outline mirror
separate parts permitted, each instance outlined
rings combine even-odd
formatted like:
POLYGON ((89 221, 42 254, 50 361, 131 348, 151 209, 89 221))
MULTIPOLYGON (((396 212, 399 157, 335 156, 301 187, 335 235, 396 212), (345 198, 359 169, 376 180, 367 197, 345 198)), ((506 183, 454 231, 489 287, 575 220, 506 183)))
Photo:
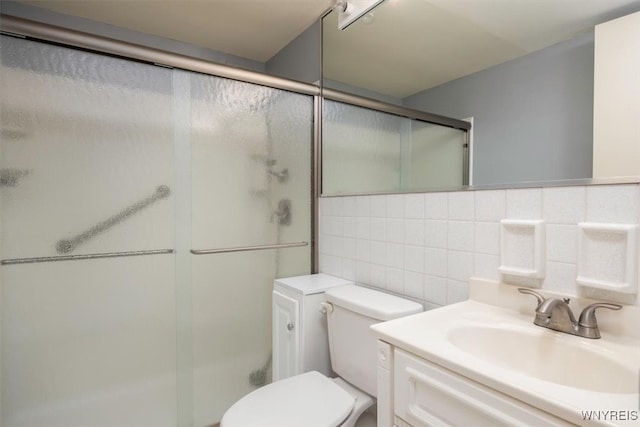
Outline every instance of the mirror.
POLYGON ((411 118, 324 98, 322 112, 322 178, 321 187, 323 195, 394 193, 460 187, 467 183, 468 159, 467 129, 411 118))
POLYGON ((337 13, 332 11, 323 18, 323 86, 413 109, 460 119, 473 118, 471 166, 471 184, 475 186, 529 183, 591 178, 593 161, 594 25, 640 10, 638 1, 622 0, 601 1, 585 0, 578 3, 568 0, 536 1, 470 0, 386 0, 380 4, 366 22, 361 19, 342 31, 338 30, 337 13))

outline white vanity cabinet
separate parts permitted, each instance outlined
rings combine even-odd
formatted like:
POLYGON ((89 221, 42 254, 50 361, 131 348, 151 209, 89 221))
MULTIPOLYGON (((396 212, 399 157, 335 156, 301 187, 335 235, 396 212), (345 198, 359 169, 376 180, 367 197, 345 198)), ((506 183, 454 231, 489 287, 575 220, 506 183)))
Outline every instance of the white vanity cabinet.
POLYGON ((568 426, 572 424, 522 402, 396 347, 379 341, 378 380, 379 405, 378 410, 378 427, 419 427, 472 426, 476 427, 555 426, 568 426))

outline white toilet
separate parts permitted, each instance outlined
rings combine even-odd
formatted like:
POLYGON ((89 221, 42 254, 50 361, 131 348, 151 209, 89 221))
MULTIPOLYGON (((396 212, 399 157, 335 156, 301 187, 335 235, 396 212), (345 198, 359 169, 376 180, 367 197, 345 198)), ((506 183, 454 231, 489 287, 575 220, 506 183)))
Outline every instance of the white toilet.
POLYGON ((423 311, 423 307, 418 303, 370 289, 351 284, 334 287, 325 291, 328 328, 329 348, 332 368, 340 377, 331 379, 315 370, 274 382, 247 395, 235 403, 224 415, 221 421, 221 427, 352 427, 363 412, 375 402, 376 395, 377 361, 376 340, 369 332, 370 325, 423 311))

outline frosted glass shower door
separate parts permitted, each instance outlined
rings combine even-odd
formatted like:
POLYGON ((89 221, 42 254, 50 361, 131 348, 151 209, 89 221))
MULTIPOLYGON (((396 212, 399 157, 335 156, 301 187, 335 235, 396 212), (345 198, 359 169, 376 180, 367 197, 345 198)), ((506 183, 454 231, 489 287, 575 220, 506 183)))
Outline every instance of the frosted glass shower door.
POLYGON ((263 248, 284 244, 309 244, 311 234, 311 162, 313 101, 311 97, 221 78, 191 74, 192 246, 197 251, 213 250, 220 252, 192 256, 193 316, 193 378, 194 426, 207 426, 217 423, 226 409, 243 395, 270 381, 271 327, 271 292, 273 280, 278 277, 310 273, 311 264, 310 245, 276 249, 263 248))
POLYGON ((174 426, 176 422, 176 341, 174 260, 171 251, 174 246, 173 165, 173 94, 171 70, 114 58, 10 37, 2 36, 0 87, 1 99, 0 132, 0 222, 2 235, 0 277, 1 294, 0 379, 0 423, 3 427, 24 426, 174 426))

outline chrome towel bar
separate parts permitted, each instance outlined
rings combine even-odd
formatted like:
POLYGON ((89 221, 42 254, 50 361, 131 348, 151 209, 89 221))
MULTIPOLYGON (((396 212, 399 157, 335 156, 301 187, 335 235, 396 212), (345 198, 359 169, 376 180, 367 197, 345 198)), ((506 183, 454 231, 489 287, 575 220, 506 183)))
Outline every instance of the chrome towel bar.
POLYGON ((160 249, 156 250, 146 250, 121 252, 101 253, 73 255, 44 257, 22 258, 0 260, 0 265, 22 264, 48 262, 75 260, 81 260, 105 258, 125 257, 151 255, 164 254, 170 254, 174 253, 174 249, 160 249))
POLYGON ((278 249, 287 248, 308 246, 309 242, 302 241, 304 242, 298 242, 278 244, 266 245, 253 246, 237 247, 233 247, 214 249, 194 250, 193 248, 190 252, 194 255, 203 255, 212 254, 227 253, 236 252, 253 251, 273 249, 278 249))

